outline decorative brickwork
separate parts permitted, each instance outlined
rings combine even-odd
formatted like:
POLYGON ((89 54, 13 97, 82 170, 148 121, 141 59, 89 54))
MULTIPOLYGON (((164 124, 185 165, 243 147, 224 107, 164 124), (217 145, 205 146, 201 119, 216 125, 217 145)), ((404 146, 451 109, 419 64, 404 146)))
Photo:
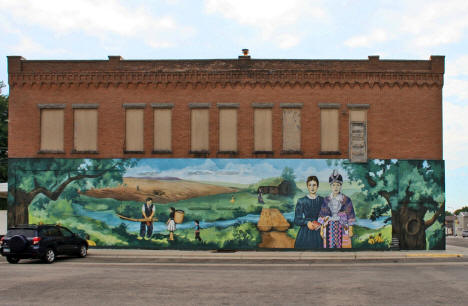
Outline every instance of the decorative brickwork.
POLYGON ((9 157, 56 157, 53 153, 40 153, 40 105, 64 104, 64 152, 61 157, 86 157, 84 153, 73 153, 73 107, 77 105, 98 105, 98 151, 92 158, 110 158, 133 157, 132 153, 123 154, 125 137, 125 105, 145 103, 152 106, 144 108, 144 154, 138 154, 134 157, 200 157, 190 152, 190 105, 209 104, 209 149, 203 157, 226 157, 219 155, 219 111, 226 105, 234 105, 238 110, 237 132, 238 146, 235 157, 244 158, 263 157, 254 153, 254 105, 272 105, 272 150, 267 157, 280 158, 321 158, 320 104, 339 104, 339 152, 326 158, 347 158, 349 147, 349 104, 368 105, 368 158, 397 159, 442 159, 442 91, 444 71, 444 56, 433 56, 428 61, 381 60, 376 56, 370 56, 368 60, 263 60, 242 56, 237 59, 215 60, 124 60, 119 56, 110 56, 108 60, 82 61, 26 60, 18 56, 9 56, 8 60, 10 95, 9 124, 9 157), (296 153, 283 150, 283 105, 301 106, 301 151, 296 153), (172 108, 172 151, 154 152, 154 108, 172 108))

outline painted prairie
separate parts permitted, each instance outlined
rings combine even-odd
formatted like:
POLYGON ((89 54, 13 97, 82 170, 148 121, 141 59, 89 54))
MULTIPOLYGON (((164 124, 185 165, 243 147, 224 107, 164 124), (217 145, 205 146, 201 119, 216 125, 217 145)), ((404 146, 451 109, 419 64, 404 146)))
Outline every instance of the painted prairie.
POLYGON ((166 203, 198 197, 212 195, 238 192, 238 189, 234 188, 183 180, 162 180, 135 178, 123 178, 123 184, 117 187, 112 188, 92 189, 85 192, 87 196, 99 198, 112 198, 123 201, 132 201, 143 202, 147 197, 151 197, 155 203, 166 203))

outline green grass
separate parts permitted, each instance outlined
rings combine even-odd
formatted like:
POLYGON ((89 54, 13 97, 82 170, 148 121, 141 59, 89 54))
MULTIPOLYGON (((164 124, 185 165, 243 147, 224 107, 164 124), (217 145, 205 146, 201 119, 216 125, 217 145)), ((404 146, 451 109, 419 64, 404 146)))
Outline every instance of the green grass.
MULTIPOLYGON (((283 212, 293 211, 297 199, 289 197, 279 196, 267 194, 263 196, 265 204, 258 203, 257 194, 245 190, 235 193, 220 194, 193 198, 165 204, 156 204, 156 217, 160 220, 166 220, 169 215, 169 207, 174 207, 179 210, 185 210, 185 221, 201 220, 210 222, 220 220, 228 220, 249 214, 260 214, 262 208, 277 208, 283 212), (235 202, 231 204, 232 194, 235 198, 235 202)), ((116 213, 135 218, 141 218, 141 202, 131 201, 120 201, 109 198, 95 198, 84 195, 80 195, 73 199, 73 203, 81 205, 87 210, 96 211, 114 210, 116 213)))
POLYGON ((55 208, 52 214, 49 211, 35 207, 34 202, 30 207, 29 212, 29 219, 31 224, 60 224, 69 228, 74 232, 83 237, 88 235, 90 240, 95 241, 98 247, 129 248, 157 249, 255 249, 261 241, 260 234, 257 229, 255 224, 246 223, 221 229, 214 227, 205 229, 201 229, 202 242, 195 240, 194 229, 177 230, 175 233, 175 241, 169 241, 169 232, 156 233, 148 240, 144 239, 140 240, 137 233, 131 233, 127 231, 127 226, 123 223, 116 227, 111 227, 100 221, 87 217, 73 214, 72 202, 70 200, 60 199, 56 201, 50 201, 49 205, 55 208))
MULTIPOLYGON (((392 226, 390 225, 385 226, 379 229, 370 229, 356 225, 354 225, 353 230, 354 234, 352 238, 352 249, 389 249, 392 237, 392 226), (370 244, 368 239, 372 236, 377 236, 380 232, 385 242, 370 244)), ((295 226, 290 228, 287 232, 288 235, 293 238, 297 237, 300 226, 295 226)))
MULTIPOLYGON (((186 220, 200 220, 207 221, 228 220, 249 214, 259 214, 263 208, 277 208, 284 212, 292 210, 293 204, 293 199, 286 197, 270 195, 265 195, 263 197, 265 204, 258 204, 257 194, 246 191, 242 191, 234 194, 235 200, 234 204, 230 202, 233 194, 220 194, 194 198, 166 204, 167 208, 171 206, 184 211, 186 220)), ((169 213, 168 210, 156 213, 162 218, 166 218, 169 213)), ((160 206, 156 207, 159 211, 160 206)))
POLYGON ((258 182, 254 184, 249 185, 248 190, 250 190, 252 192, 257 192, 258 188, 261 186, 278 186, 284 179, 280 177, 270 177, 272 178, 267 178, 263 179, 258 182))
POLYGON ((352 244, 353 248, 366 249, 389 249, 391 244, 392 236, 392 224, 383 227, 379 229, 369 229, 364 227, 356 226, 358 225, 353 226, 353 230, 354 234, 352 238, 352 244), (376 237, 380 233, 384 241, 380 243, 370 243, 371 236, 376 237))
POLYGON ((112 228, 105 223, 91 218, 74 214, 71 201, 63 199, 49 202, 48 207, 52 210, 36 209, 34 203, 29 206, 29 223, 34 224, 60 224, 67 227, 77 234, 81 232, 82 236, 89 235, 90 239, 102 246, 128 246, 128 243, 125 238, 112 232, 112 228))

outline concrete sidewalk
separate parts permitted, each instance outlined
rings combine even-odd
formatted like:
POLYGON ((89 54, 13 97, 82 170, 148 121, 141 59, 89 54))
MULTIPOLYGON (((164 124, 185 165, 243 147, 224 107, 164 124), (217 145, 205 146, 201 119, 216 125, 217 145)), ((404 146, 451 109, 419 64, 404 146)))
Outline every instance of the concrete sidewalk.
POLYGON ((468 260, 468 248, 452 246, 447 245, 447 250, 443 251, 357 251, 335 251, 331 252, 327 251, 242 251, 228 252, 206 251, 160 250, 120 249, 102 249, 90 248, 89 253, 89 257, 103 261, 113 261, 117 260, 141 262, 231 262, 297 262, 312 261, 316 262, 371 261, 383 261, 392 262, 397 261, 432 260, 436 259, 441 260, 453 260, 464 261, 468 260))

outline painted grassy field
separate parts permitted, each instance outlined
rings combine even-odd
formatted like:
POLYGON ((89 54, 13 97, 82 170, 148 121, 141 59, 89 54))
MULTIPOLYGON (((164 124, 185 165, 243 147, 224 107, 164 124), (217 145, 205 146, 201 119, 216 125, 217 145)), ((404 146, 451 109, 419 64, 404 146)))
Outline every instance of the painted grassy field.
MULTIPOLYGON (((190 221, 197 220, 209 222, 224 220, 229 220, 250 214, 259 214, 262 208, 277 208, 283 212, 288 212, 293 210, 298 196, 302 196, 302 192, 293 197, 289 197, 274 195, 263 195, 264 204, 258 203, 257 194, 246 190, 242 190, 235 193, 228 193, 211 195, 191 198, 174 202, 163 203, 155 203, 156 207, 156 217, 160 220, 167 220, 169 216, 169 207, 174 207, 179 210, 184 210, 185 214, 185 220, 190 221)), ((82 194, 73 199, 73 203, 81 205, 85 209, 91 211, 101 211, 112 210, 127 217, 137 218, 141 217, 141 207, 144 202, 136 201, 122 201, 111 198, 98 198, 82 194)))
MULTIPOLYGON (((390 224, 378 229, 371 229, 363 227, 356 225, 353 226, 353 230, 354 234, 352 238, 352 244, 353 248, 358 249, 388 249, 390 246, 392 238, 392 225, 390 224), (382 241, 379 239, 375 239, 375 237, 379 237, 379 233, 382 236, 382 241)), ((299 226, 294 226, 287 231, 287 233, 290 237, 295 238, 299 230, 299 226)))

